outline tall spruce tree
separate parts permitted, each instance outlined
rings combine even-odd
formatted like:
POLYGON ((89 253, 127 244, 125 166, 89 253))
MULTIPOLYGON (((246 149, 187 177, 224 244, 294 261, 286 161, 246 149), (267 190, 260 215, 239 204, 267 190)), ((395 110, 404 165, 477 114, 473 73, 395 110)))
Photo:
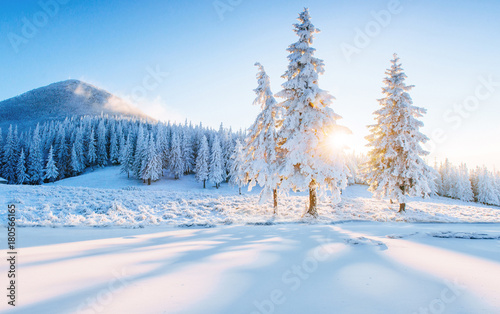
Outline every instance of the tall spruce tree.
POLYGON ((277 129, 281 126, 281 120, 279 120, 280 107, 274 97, 270 87, 270 80, 263 66, 259 63, 254 64, 260 69, 257 75, 258 87, 253 91, 258 95, 253 103, 261 108, 261 110, 252 126, 250 128, 247 136, 244 150, 245 154, 245 163, 236 167, 246 167, 241 169, 237 172, 243 176, 237 180, 250 179, 249 189, 258 184, 263 188, 260 196, 261 200, 265 200, 269 195, 273 194, 273 202, 275 214, 277 209, 277 191, 280 180, 280 176, 278 175, 279 161, 277 154, 279 138, 277 129))
POLYGON ((106 128, 104 123, 104 119, 101 119, 98 125, 97 132, 97 140, 96 161, 97 165, 100 167, 106 166, 108 159, 107 151, 106 147, 107 143, 106 132, 106 128))
POLYGON ((279 175, 283 179, 280 186, 285 190, 291 189, 300 191, 309 190, 309 206, 306 214, 317 218, 317 189, 330 190, 337 201, 340 197, 340 190, 347 185, 347 175, 348 171, 343 158, 343 152, 339 150, 331 150, 329 144, 334 133, 340 132, 341 128, 337 125, 336 121, 341 118, 330 108, 333 98, 328 92, 318 88, 318 75, 324 73, 324 64, 322 60, 314 57, 315 49, 311 47, 315 33, 320 32, 311 22, 308 8, 299 14, 298 23, 294 24, 294 31, 300 39, 288 47, 289 57, 288 69, 282 77, 287 81, 282 85, 283 90, 276 95, 285 99, 282 105, 284 109, 283 125, 279 132, 279 154, 283 161, 280 167, 279 175))
POLYGON ((210 152, 207 139, 205 135, 203 135, 198 146, 198 154, 196 160, 196 167, 195 171, 196 171, 195 177, 198 182, 203 182, 203 188, 206 188, 206 181, 209 175, 209 164, 210 152))
POLYGON ((25 156, 24 151, 25 150, 21 149, 21 153, 18 161, 16 169, 17 177, 17 184, 21 184, 21 185, 29 181, 29 177, 27 173, 26 172, 26 160, 25 156))
POLYGON ((241 188, 248 183, 248 176, 245 165, 246 163, 246 158, 244 151, 243 146, 237 138, 235 148, 231 157, 232 161, 232 166, 230 174, 230 183, 238 187, 239 189, 239 193, 241 196, 241 188))
POLYGON ((16 184, 16 167, 19 155, 18 150, 19 146, 17 131, 17 126, 14 127, 10 124, 4 146, 3 155, 3 165, 2 173, 3 177, 7 180, 9 184, 16 184))
POLYGON ((219 138, 217 134, 214 134, 214 137, 212 141, 212 146, 210 159, 208 180, 214 184, 217 189, 220 187, 220 183, 225 180, 225 172, 224 163, 223 159, 221 146, 219 138))
POLYGON ((40 134, 40 126, 38 123, 33 133, 33 134, 29 149, 28 166, 28 174, 30 178, 30 183, 33 184, 38 185, 42 183, 44 174, 43 173, 43 161, 42 142, 40 134))
POLYGON ((151 185, 151 182, 157 181, 161 176, 162 166, 162 162, 160 156, 157 151, 157 146, 154 139, 153 134, 151 133, 147 142, 147 147, 145 157, 142 163, 141 178, 142 179, 147 182, 148 185, 151 185))
POLYGON ((90 166, 93 168, 96 163, 96 157, 97 159, 96 152, 95 135, 93 130, 92 128, 89 136, 87 154, 87 158, 88 166, 90 166))
POLYGON ((48 181, 48 182, 52 182, 56 180, 58 176, 58 170, 55 162, 54 159, 53 147, 51 146, 48 154, 46 166, 44 172, 45 172, 44 179, 48 181))
POLYGON ((370 185, 370 191, 374 192, 375 196, 387 196, 393 199, 397 199, 400 204, 399 212, 405 211, 407 196, 427 196, 432 193, 430 186, 430 181, 435 179, 434 170, 427 165, 421 157, 429 154, 420 145, 429 139, 418 130, 424 125, 419 119, 427 110, 413 105, 413 102, 408 92, 415 86, 407 86, 405 82, 406 76, 399 62, 399 59, 395 53, 391 62, 391 68, 386 71, 387 76, 384 80, 385 85, 382 89, 384 96, 379 102, 381 108, 375 112, 377 123, 369 127, 371 134, 367 138, 371 150, 368 155, 368 160, 366 170, 367 180, 370 185))
POLYGON ((169 165, 170 171, 176 180, 180 178, 184 173, 185 169, 184 162, 182 154, 181 140, 176 130, 172 135, 172 140, 169 165))

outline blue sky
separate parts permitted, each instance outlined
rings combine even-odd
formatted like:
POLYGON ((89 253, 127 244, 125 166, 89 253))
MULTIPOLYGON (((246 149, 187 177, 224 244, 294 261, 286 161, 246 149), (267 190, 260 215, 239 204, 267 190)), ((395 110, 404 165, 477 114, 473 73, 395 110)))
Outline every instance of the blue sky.
POLYGON ((271 78, 274 92, 278 92, 287 63, 286 47, 297 39, 291 27, 303 7, 309 7, 313 22, 322 31, 316 38, 317 57, 324 59, 327 71, 320 79, 319 85, 337 98, 332 107, 343 119, 339 122, 353 130, 351 147, 362 152, 368 124, 374 123, 372 112, 377 109, 384 73, 394 52, 398 53, 408 76, 408 83, 417 86, 411 93, 415 104, 428 109, 423 130, 432 140, 430 162, 448 157, 455 163, 466 162, 471 166, 485 164, 500 169, 500 70, 499 1, 332 1, 258 0, 180 1, 100 1, 60 0, 55 11, 54 0, 36 1, 3 1, 0 13, 0 59, 2 63, 0 79, 0 99, 10 98, 31 89, 71 78, 84 80, 120 96, 134 99, 145 112, 162 119, 190 120, 217 128, 221 122, 236 129, 249 127, 259 110, 253 104, 256 69, 253 65, 257 60, 264 65, 271 78), (137 92, 145 85, 153 68, 165 73, 137 99, 137 92), (342 49, 348 46, 357 48, 348 58, 342 49), (22 34, 28 22, 34 25, 34 32, 22 34), (216 5, 225 4, 227 10, 217 12, 216 5))

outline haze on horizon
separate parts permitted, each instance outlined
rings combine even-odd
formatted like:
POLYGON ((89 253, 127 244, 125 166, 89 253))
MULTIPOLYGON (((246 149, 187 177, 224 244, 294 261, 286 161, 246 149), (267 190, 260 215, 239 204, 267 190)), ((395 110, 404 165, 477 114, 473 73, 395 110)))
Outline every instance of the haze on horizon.
POLYGON ((431 165, 447 157, 454 163, 467 162, 469 168, 482 164, 500 170, 500 125, 496 122, 500 117, 500 63, 498 59, 500 40, 496 33, 500 26, 500 2, 491 0, 479 2, 461 1, 334 1, 197 1, 193 3, 178 1, 138 3, 113 1, 42 1, 7 2, 0 13, 1 21, 0 59, 3 60, 0 99, 7 99, 32 89, 70 78, 80 79, 136 103, 140 109, 156 118, 180 121, 186 119, 214 127, 222 123, 235 129, 248 128, 260 109, 253 106, 256 69, 253 65, 257 61, 263 64, 271 78, 274 93, 278 92, 288 63, 286 47, 297 40, 291 27, 302 7, 309 7, 314 25, 323 31, 315 39, 316 56, 326 61, 326 72, 318 83, 336 97, 332 109, 344 118, 339 122, 352 130, 351 146, 354 151, 366 151, 364 138, 368 133, 366 126, 374 122, 372 112, 377 110, 385 71, 394 52, 398 52, 408 77, 407 82, 416 86, 410 93, 415 104, 428 110, 422 121, 426 124, 422 131, 432 139, 427 147, 433 152, 427 159, 431 165))

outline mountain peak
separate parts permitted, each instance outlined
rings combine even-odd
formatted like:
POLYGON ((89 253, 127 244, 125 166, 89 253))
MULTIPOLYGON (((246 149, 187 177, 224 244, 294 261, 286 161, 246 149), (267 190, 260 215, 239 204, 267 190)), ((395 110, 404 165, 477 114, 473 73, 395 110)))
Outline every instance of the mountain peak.
POLYGON ((11 124, 16 124, 23 128, 33 126, 37 123, 49 120, 58 120, 72 116, 95 115, 106 114, 110 115, 127 116, 153 120, 140 110, 124 100, 104 90, 85 82, 74 79, 69 79, 32 90, 15 97, 0 102, 0 127, 4 128, 11 124))

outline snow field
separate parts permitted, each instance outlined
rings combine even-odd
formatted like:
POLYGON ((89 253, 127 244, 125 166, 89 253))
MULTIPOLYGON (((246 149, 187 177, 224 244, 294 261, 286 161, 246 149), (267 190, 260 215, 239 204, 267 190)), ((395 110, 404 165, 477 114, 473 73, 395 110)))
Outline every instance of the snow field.
MULTIPOLYGON (((473 233, 479 231, 490 236, 500 236, 498 224, 411 224, 364 222, 352 222, 333 225, 222 226, 214 228, 178 228, 166 226, 140 229, 106 228, 24 228, 20 229, 19 290, 19 305, 14 313, 294 313, 497 313, 500 308, 498 293, 500 286, 500 241, 491 239, 435 238, 429 234, 445 231, 473 233)), ((4 311, 6 305, 1 303, 0 311, 4 311)))

